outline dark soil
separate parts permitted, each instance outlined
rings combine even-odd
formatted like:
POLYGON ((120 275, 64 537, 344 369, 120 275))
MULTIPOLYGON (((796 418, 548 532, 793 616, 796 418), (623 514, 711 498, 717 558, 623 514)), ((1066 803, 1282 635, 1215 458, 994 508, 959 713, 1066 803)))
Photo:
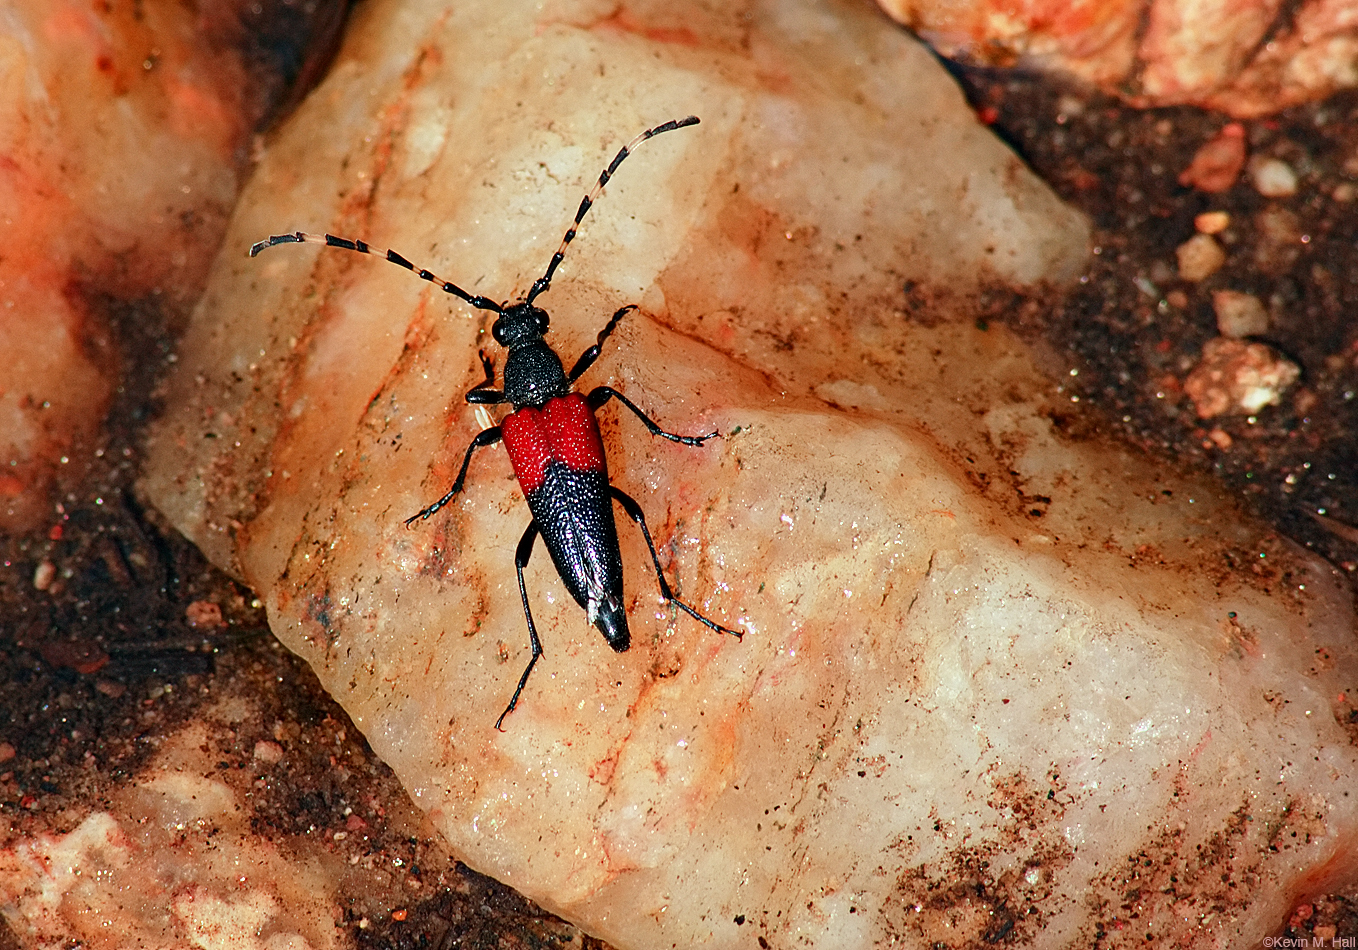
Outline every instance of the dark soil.
POLYGON ((1051 310, 1019 309, 1021 329, 1066 355, 1074 374, 1065 385, 1109 431, 1177 465, 1209 471, 1282 533, 1314 550, 1352 577, 1358 570, 1358 287, 1358 95, 1351 93, 1244 124, 1250 155, 1282 159, 1297 173, 1298 187, 1293 197, 1265 198, 1245 172, 1229 190, 1209 195, 1178 183, 1196 151, 1228 124, 1226 117, 1187 108, 1135 111, 1103 98, 1067 92, 1039 77, 963 74, 979 113, 1065 200, 1084 211, 1094 222, 1096 253, 1078 287, 1051 310), (1201 358, 1204 343, 1218 334, 1211 292, 1221 289, 1254 294, 1271 315, 1269 330, 1250 339, 1268 344, 1301 368, 1301 378, 1276 405, 1250 413, 1200 419, 1184 390, 1185 377, 1201 358), (1198 284, 1178 278, 1175 249, 1195 234, 1194 217, 1208 211, 1227 212, 1231 224, 1217 238, 1227 254, 1224 267, 1198 284))

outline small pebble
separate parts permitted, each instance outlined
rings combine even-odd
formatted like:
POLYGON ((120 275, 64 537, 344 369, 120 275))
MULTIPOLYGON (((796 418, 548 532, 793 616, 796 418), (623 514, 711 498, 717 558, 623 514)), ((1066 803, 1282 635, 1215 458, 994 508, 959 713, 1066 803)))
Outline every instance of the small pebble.
POLYGON ((1234 185, 1244 164, 1247 152, 1244 127, 1239 123, 1233 122, 1228 124, 1212 139, 1199 148, 1188 167, 1179 176, 1179 184, 1209 193, 1224 192, 1234 185))
POLYGON ((1226 260, 1225 252, 1214 238, 1206 234, 1197 234, 1176 249, 1179 274, 1182 279, 1192 282, 1197 282, 1203 280, 1221 268, 1226 260))
POLYGON ((1252 235, 1254 242, 1254 265, 1265 274, 1280 275, 1290 269, 1303 249, 1303 232, 1299 216, 1280 202, 1271 202, 1254 216, 1252 223, 1252 235))
POLYGON ((126 691, 126 685, 117 681, 106 679, 101 679, 95 682, 95 689, 100 693, 113 699, 120 698, 126 691))
POLYGON ((1296 194, 1298 182, 1296 174, 1286 162, 1276 158, 1256 158, 1250 162, 1249 170, 1257 192, 1266 197, 1288 197, 1296 194))
POLYGON ((276 764, 282 760, 284 753, 282 746, 274 742, 262 740, 256 742, 253 751, 253 756, 256 760, 268 764, 276 764))
POLYGON ((33 584, 34 588, 40 591, 45 591, 49 589, 55 576, 56 570, 55 566, 51 561, 43 560, 37 567, 34 573, 33 584))
POLYGON ((1224 451, 1230 449, 1233 443, 1232 437, 1226 432, 1219 428, 1215 428, 1207 433, 1207 440, 1204 441, 1204 448, 1209 448, 1213 446, 1224 451))
POLYGON ((1084 113, 1085 106, 1084 99, 1068 93, 1060 96, 1057 103, 1058 122, 1065 121, 1072 117, 1077 117, 1084 113))
POLYGON ((220 607, 216 602, 205 600, 196 600, 188 605, 185 612, 187 621, 191 627, 203 629, 212 629, 223 625, 223 615, 220 607))
POLYGON ((1197 215, 1194 220, 1196 230, 1200 233, 1208 235, 1215 235, 1224 231, 1230 224, 1231 219, 1229 213, 1222 211, 1209 211, 1197 215))
POLYGON ((1194 403, 1198 416, 1204 419, 1228 413, 1254 413, 1267 406, 1279 403, 1283 392, 1297 380, 1300 374, 1299 368, 1264 344, 1218 337, 1208 341, 1204 347, 1202 359, 1184 381, 1184 389, 1194 403))
POLYGON ((1224 337, 1236 339, 1264 334, 1269 328, 1269 314, 1261 301, 1253 295, 1231 290, 1219 290, 1212 293, 1213 308, 1216 315, 1218 331, 1224 337))

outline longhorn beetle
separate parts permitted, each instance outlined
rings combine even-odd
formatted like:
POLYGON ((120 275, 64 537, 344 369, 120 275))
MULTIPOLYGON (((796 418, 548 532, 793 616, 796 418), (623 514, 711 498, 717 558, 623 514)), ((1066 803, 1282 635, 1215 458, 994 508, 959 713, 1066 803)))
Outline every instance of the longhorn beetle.
POLYGON ((597 361, 603 345, 634 304, 617 310, 567 374, 558 355, 544 339, 550 316, 533 302, 546 292, 580 224, 620 165, 640 144, 657 135, 700 123, 695 115, 647 129, 620 150, 585 197, 545 271, 522 299, 500 303, 468 292, 407 260, 393 250, 377 251, 361 240, 301 232, 271 236, 251 246, 250 257, 278 244, 313 243, 386 258, 476 308, 497 314, 491 332, 496 343, 507 349, 502 390, 495 390, 494 363, 483 350, 479 355, 486 377, 464 395, 468 404, 512 404, 513 410, 498 425, 482 430, 470 443, 452 487, 443 497, 404 521, 407 527, 436 513, 461 492, 475 450, 503 440, 532 517, 516 549, 515 566, 533 653, 508 704, 496 723, 497 730, 515 707, 533 669, 543 652, 530 609, 523 573, 540 534, 565 587, 616 652, 629 650, 630 638, 623 598, 623 570, 612 501, 618 502, 643 533, 664 599, 716 632, 742 637, 742 633, 714 622, 674 595, 666 579, 642 510, 635 500, 610 483, 595 411, 614 398, 636 415, 651 434, 688 446, 700 446, 719 433, 684 437, 664 430, 626 397, 608 386, 597 386, 584 397, 571 387, 597 361))

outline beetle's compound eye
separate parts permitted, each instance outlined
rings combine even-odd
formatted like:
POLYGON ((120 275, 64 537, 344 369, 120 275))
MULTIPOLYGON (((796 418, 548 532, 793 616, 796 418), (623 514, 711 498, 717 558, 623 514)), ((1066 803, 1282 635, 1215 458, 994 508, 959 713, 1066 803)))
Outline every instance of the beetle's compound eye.
POLYGON ((550 320, 548 312, 541 309, 537 309, 534 315, 539 334, 545 334, 549 327, 550 320))
POLYGON ((501 346, 507 346, 507 341, 505 331, 505 316, 499 316, 495 321, 492 327, 492 335, 497 344, 501 346))

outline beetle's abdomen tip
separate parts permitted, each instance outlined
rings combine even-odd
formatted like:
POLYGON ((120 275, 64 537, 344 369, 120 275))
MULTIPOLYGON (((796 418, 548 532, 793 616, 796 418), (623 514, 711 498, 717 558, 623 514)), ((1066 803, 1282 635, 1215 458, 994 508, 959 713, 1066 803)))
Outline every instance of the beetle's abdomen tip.
POLYGON ((596 625, 612 649, 619 653, 626 652, 630 646, 630 637, 625 610, 620 606, 601 605, 596 620, 596 625))

